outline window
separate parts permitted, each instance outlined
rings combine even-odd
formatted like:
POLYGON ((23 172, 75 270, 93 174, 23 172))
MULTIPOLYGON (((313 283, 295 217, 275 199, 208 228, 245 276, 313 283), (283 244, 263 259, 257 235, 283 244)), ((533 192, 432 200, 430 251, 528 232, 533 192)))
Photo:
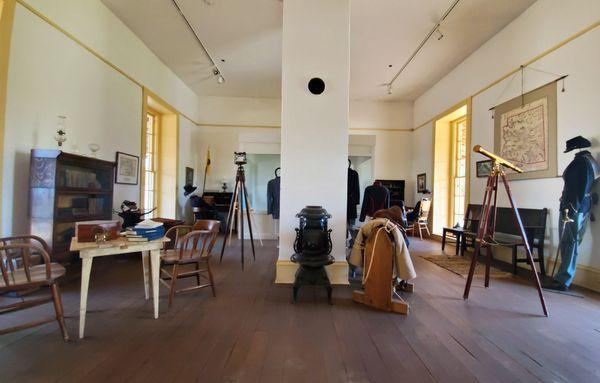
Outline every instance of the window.
POLYGON ((453 131, 453 151, 454 155, 453 162, 453 171, 452 186, 453 198, 452 211, 453 211, 451 224, 454 225, 458 223, 462 226, 464 219, 466 192, 467 140, 467 128, 466 117, 457 120, 452 123, 453 131))
MULTIPOLYGON (((159 128, 157 115, 152 113, 148 113, 146 126, 144 134, 143 172, 143 186, 142 207, 145 209, 152 209, 156 207, 157 203, 157 183, 158 177, 157 173, 158 165, 158 144, 159 128)), ((145 216, 148 218, 154 218, 154 212, 145 216)))

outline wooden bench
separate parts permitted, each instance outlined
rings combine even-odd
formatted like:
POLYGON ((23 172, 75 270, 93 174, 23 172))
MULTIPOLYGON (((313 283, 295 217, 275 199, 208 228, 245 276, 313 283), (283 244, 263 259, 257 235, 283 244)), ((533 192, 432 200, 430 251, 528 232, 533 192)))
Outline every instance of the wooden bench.
MULTIPOLYGON (((537 254, 532 254, 535 262, 538 262, 542 276, 546 274, 545 268, 544 255, 545 236, 548 208, 539 209, 519 208, 518 210, 522 220, 532 252, 536 251, 537 254)), ((512 258, 513 274, 517 274, 517 269, 518 263, 528 263, 527 258, 518 258, 518 249, 525 246, 520 237, 513 213, 512 209, 507 207, 497 207, 495 239, 499 245, 512 248, 512 258)), ((476 233, 481 213, 481 205, 470 204, 467 210, 472 212, 467 230, 463 230, 460 246, 462 256, 467 246, 473 247, 477 233, 476 233)))

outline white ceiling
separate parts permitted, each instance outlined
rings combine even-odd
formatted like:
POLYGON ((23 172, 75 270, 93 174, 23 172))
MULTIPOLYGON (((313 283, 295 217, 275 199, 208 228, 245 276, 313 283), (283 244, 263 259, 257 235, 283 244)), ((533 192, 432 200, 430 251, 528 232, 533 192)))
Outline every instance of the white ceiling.
MULTIPOLYGON (((281 88, 282 0, 212 0, 212 6, 201 0, 176 0, 226 78, 225 84, 218 84, 211 71, 210 62, 170 0, 102 0, 139 38, 197 94, 215 96, 280 98, 281 88)), ((396 101, 401 100, 414 100, 534 2, 536 0, 462 0, 441 26, 444 38, 439 41, 433 37, 395 82, 393 95, 388 95, 385 86, 412 53, 453 0, 352 0, 351 31, 351 99, 396 101)))

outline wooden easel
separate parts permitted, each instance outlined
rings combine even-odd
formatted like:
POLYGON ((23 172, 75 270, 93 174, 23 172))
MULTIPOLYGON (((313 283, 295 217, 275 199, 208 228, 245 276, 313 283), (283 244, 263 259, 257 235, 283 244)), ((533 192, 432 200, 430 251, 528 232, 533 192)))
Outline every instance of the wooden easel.
MULTIPOLYGON (((364 253, 364 263, 363 272, 365 273, 364 290, 355 290, 353 293, 353 301, 364 304, 378 309, 407 315, 409 311, 409 304, 397 295, 394 297, 395 292, 393 288, 393 250, 394 246, 383 226, 371 234, 366 243, 364 253)), ((413 284, 407 284, 402 291, 413 292, 413 284)))

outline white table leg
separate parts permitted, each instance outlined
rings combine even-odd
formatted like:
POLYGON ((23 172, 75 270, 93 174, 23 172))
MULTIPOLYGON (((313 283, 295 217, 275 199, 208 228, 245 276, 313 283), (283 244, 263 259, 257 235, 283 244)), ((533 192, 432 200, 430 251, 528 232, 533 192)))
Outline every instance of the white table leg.
POLYGON ((150 256, 149 251, 142 251, 142 259, 143 271, 144 283, 145 295, 145 299, 148 300, 150 296, 150 256))
POLYGON ((154 310, 154 316, 157 320, 159 313, 159 283, 160 261, 160 250, 151 250, 150 253, 151 263, 152 283, 154 310))
POLYGON ((84 256, 82 259, 81 286, 80 296, 79 331, 79 337, 81 340, 84 336, 85 323, 87 304, 87 300, 91 270, 92 265, 93 257, 84 256))

